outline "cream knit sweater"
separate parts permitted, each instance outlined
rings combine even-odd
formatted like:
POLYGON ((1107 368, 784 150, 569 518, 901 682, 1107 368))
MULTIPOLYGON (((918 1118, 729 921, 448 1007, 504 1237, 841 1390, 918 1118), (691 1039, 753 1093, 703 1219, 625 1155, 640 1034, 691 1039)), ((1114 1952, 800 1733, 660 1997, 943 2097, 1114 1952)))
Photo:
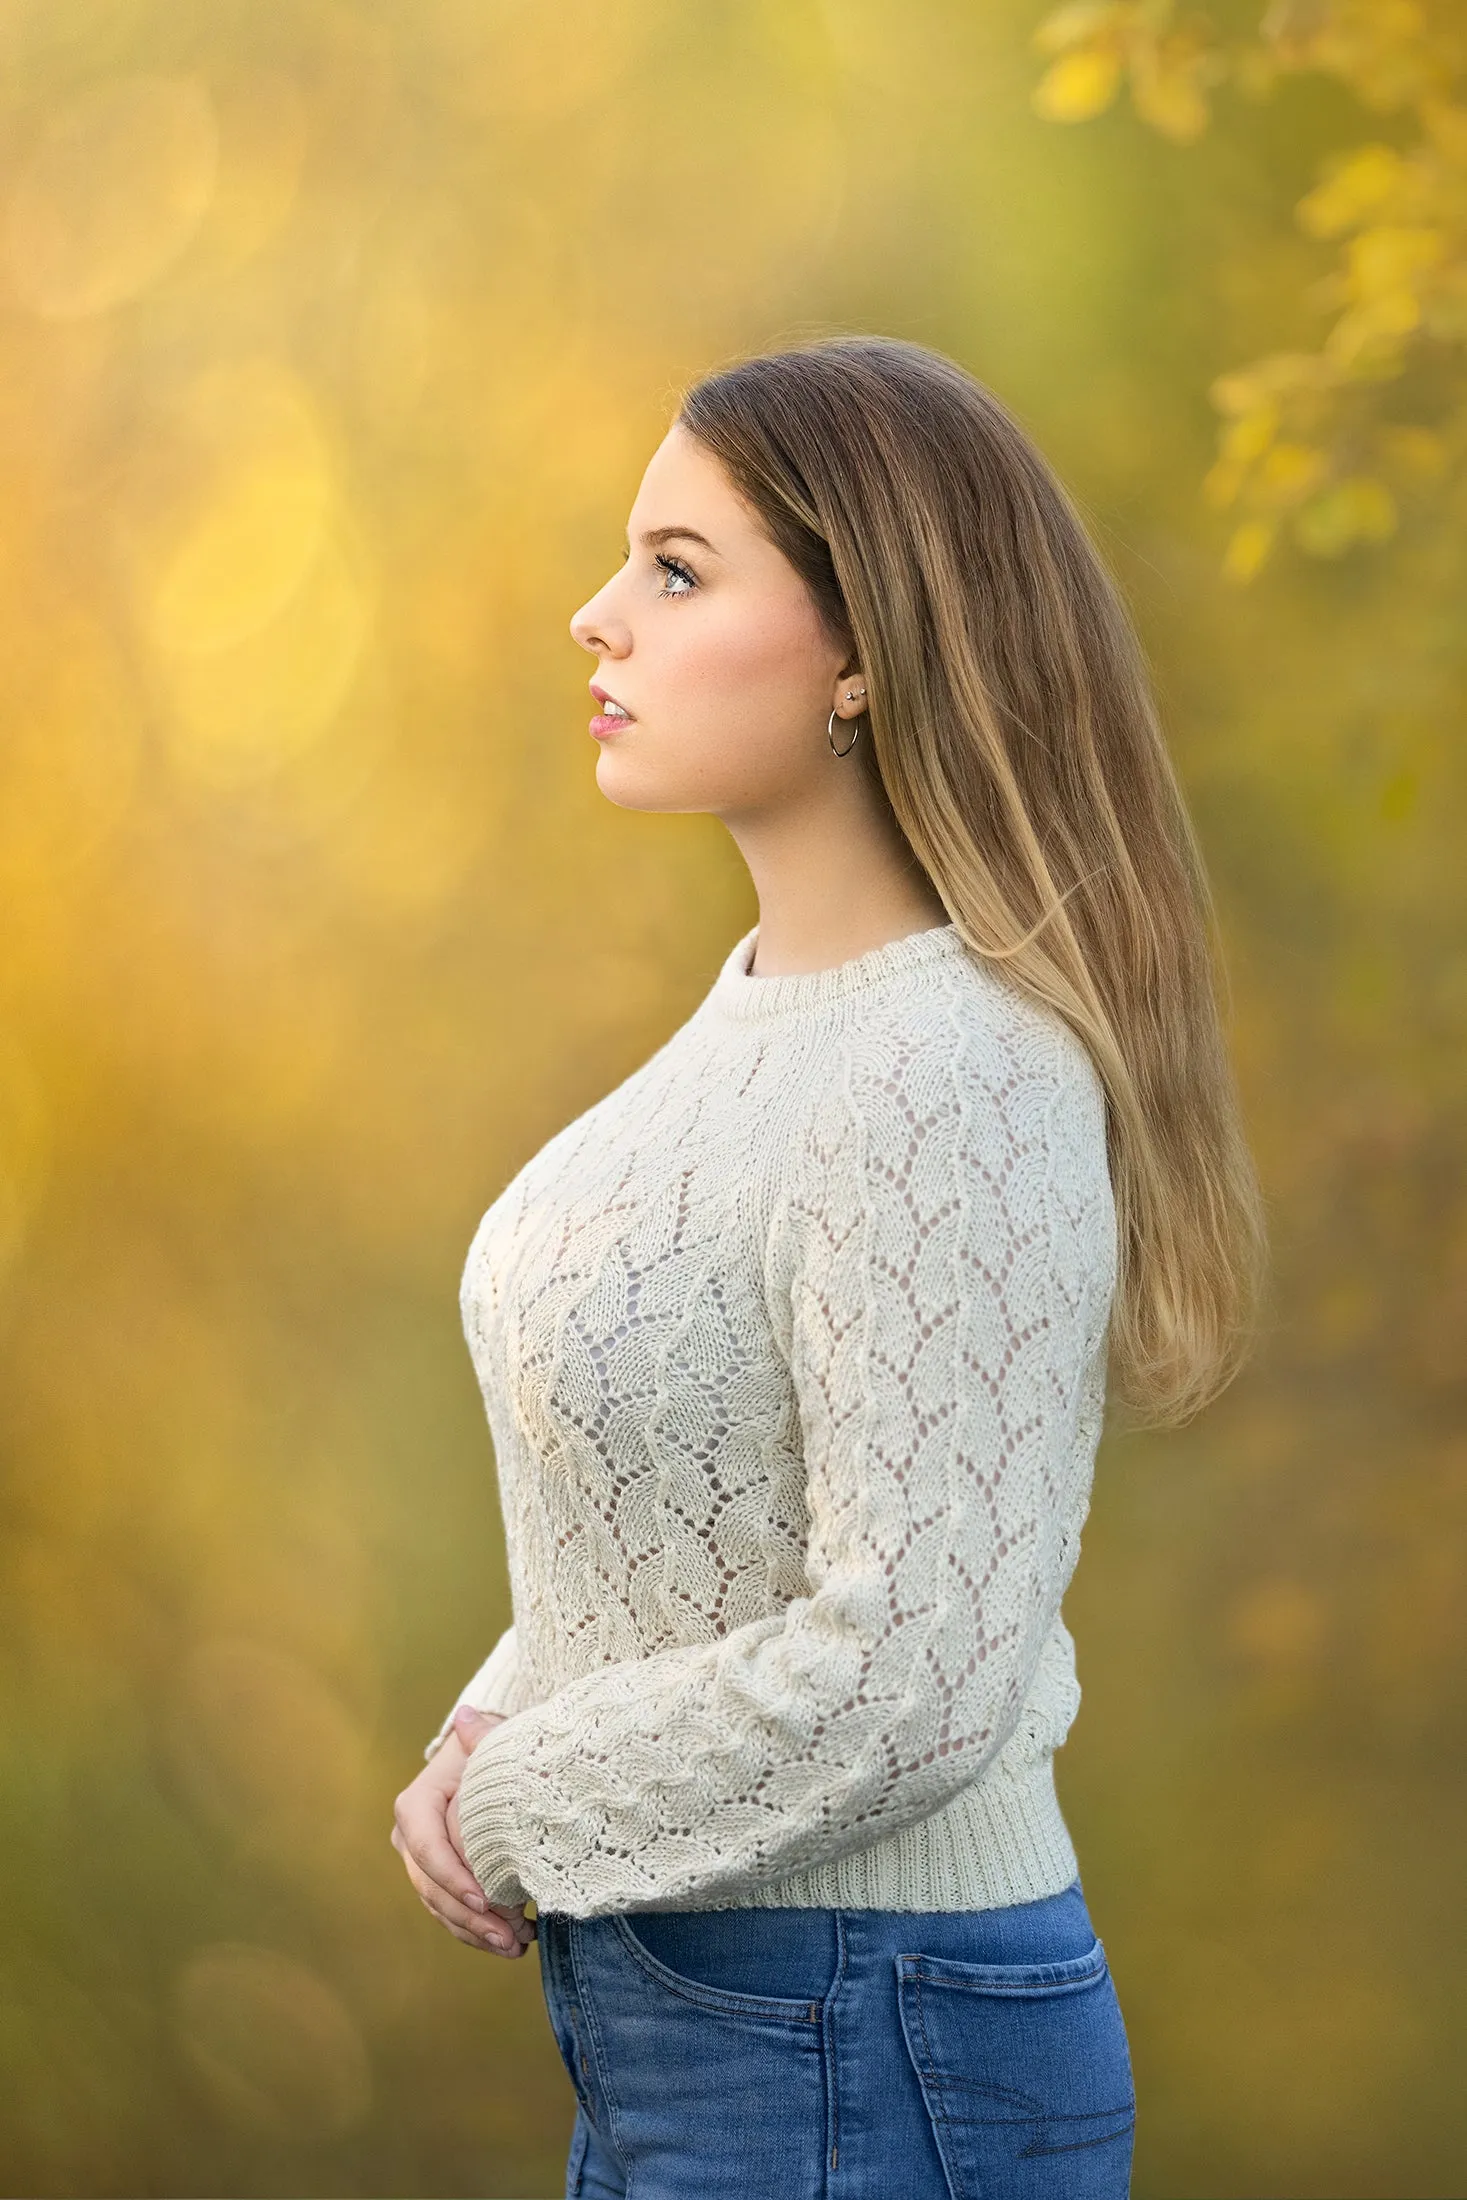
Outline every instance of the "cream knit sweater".
POLYGON ((514 1621, 459 1700, 510 1714, 471 1754, 459 1794, 464 1845, 488 1899, 588 1917, 624 1909, 789 1905, 922 1910, 1004 1906, 1062 1890, 1078 1872, 1051 1769, 1080 1701, 1061 1600, 1076 1563, 1102 1418, 1116 1239, 1101 1084, 1080 1041, 963 945, 950 923, 808 975, 749 977, 757 927, 735 945, 696 1011, 648 1061, 532 1157, 484 1216, 467 1257, 460 1303, 497 1453, 514 1621))

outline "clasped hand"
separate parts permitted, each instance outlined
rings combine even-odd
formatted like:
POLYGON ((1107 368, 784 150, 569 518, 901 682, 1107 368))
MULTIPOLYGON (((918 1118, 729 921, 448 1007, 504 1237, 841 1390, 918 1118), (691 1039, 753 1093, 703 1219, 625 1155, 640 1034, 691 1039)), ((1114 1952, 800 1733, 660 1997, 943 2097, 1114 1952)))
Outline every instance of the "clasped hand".
POLYGON ((536 1924, 525 1916, 525 1907, 488 1904, 466 1860, 459 1821, 458 1791, 469 1753, 504 1715, 480 1713, 460 1705, 448 1736, 424 1769, 396 1799, 392 1844, 402 1858, 410 1880, 424 1906, 460 1941, 473 1948, 515 1959, 537 1935, 536 1924))

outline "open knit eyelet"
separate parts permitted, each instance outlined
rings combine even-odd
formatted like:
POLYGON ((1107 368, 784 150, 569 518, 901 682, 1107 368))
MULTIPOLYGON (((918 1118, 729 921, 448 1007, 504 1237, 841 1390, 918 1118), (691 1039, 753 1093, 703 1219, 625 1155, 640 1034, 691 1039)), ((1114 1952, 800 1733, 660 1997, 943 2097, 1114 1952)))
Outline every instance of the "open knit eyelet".
POLYGON ((1060 1603, 1076 1562, 1101 1420, 1116 1240, 1099 1080, 1046 1016, 978 963, 950 925, 901 939, 828 973, 751 980, 733 952, 700 1008, 649 1061, 530 1160, 484 1216, 463 1273, 462 1315, 494 1438, 516 1624, 496 1681, 517 1712, 470 1764, 460 1806, 474 1869, 518 1876, 546 1906, 583 1916, 650 1903, 804 1899, 916 1908, 1018 1901, 1075 1869, 1048 1777, 1079 1700, 1060 1603))

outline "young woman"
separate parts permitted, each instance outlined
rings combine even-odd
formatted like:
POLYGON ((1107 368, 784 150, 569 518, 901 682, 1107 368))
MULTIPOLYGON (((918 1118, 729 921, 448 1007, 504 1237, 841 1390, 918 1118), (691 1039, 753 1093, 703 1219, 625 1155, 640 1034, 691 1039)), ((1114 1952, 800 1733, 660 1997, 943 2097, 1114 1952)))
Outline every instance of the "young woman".
POLYGON ((689 1020, 630 1078, 548 1142, 490 1207, 468 1253, 461 1304, 495 1442, 515 1616, 398 1803, 394 1837, 418 1894, 459 1940, 515 1956, 536 1936, 550 2020, 578 2099, 566 2192, 647 2200, 1125 2195, 1135 2103, 1125 2029, 1054 1788, 1053 1763, 1080 1701, 1061 1600, 1075 1568, 1107 1390, 1138 1424, 1185 1420, 1222 1389, 1244 1357, 1262 1268, 1262 1214, 1219 1023, 1209 893, 1126 612, 1062 487, 1002 404, 952 362, 907 343, 859 338, 753 358, 696 386, 644 474, 623 565, 571 622, 594 660, 598 786, 621 807, 719 815, 750 868, 760 911, 689 1020))

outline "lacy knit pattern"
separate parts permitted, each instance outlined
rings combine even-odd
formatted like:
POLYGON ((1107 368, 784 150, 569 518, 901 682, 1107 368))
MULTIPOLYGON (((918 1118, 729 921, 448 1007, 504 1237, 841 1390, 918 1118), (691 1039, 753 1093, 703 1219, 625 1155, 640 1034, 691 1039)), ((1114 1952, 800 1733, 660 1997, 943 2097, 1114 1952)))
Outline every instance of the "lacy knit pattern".
POLYGON ((488 1898, 587 1918, 621 1910, 776 1905, 931 1910, 1002 1906, 1061 1891, 1078 1873, 1052 1771, 1080 1698, 1061 1600, 1075 1568, 1102 1421, 1116 1242, 1102 1088, 1087 1052, 1062 1021, 1022 995, 948 925, 902 937, 828 971, 751 978, 757 927, 734 946, 698 1009, 644 1065, 540 1149, 487 1211, 467 1254, 460 1305, 496 1453, 514 1620, 459 1700, 510 1715, 472 1751, 459 1792, 464 1849, 488 1898))

